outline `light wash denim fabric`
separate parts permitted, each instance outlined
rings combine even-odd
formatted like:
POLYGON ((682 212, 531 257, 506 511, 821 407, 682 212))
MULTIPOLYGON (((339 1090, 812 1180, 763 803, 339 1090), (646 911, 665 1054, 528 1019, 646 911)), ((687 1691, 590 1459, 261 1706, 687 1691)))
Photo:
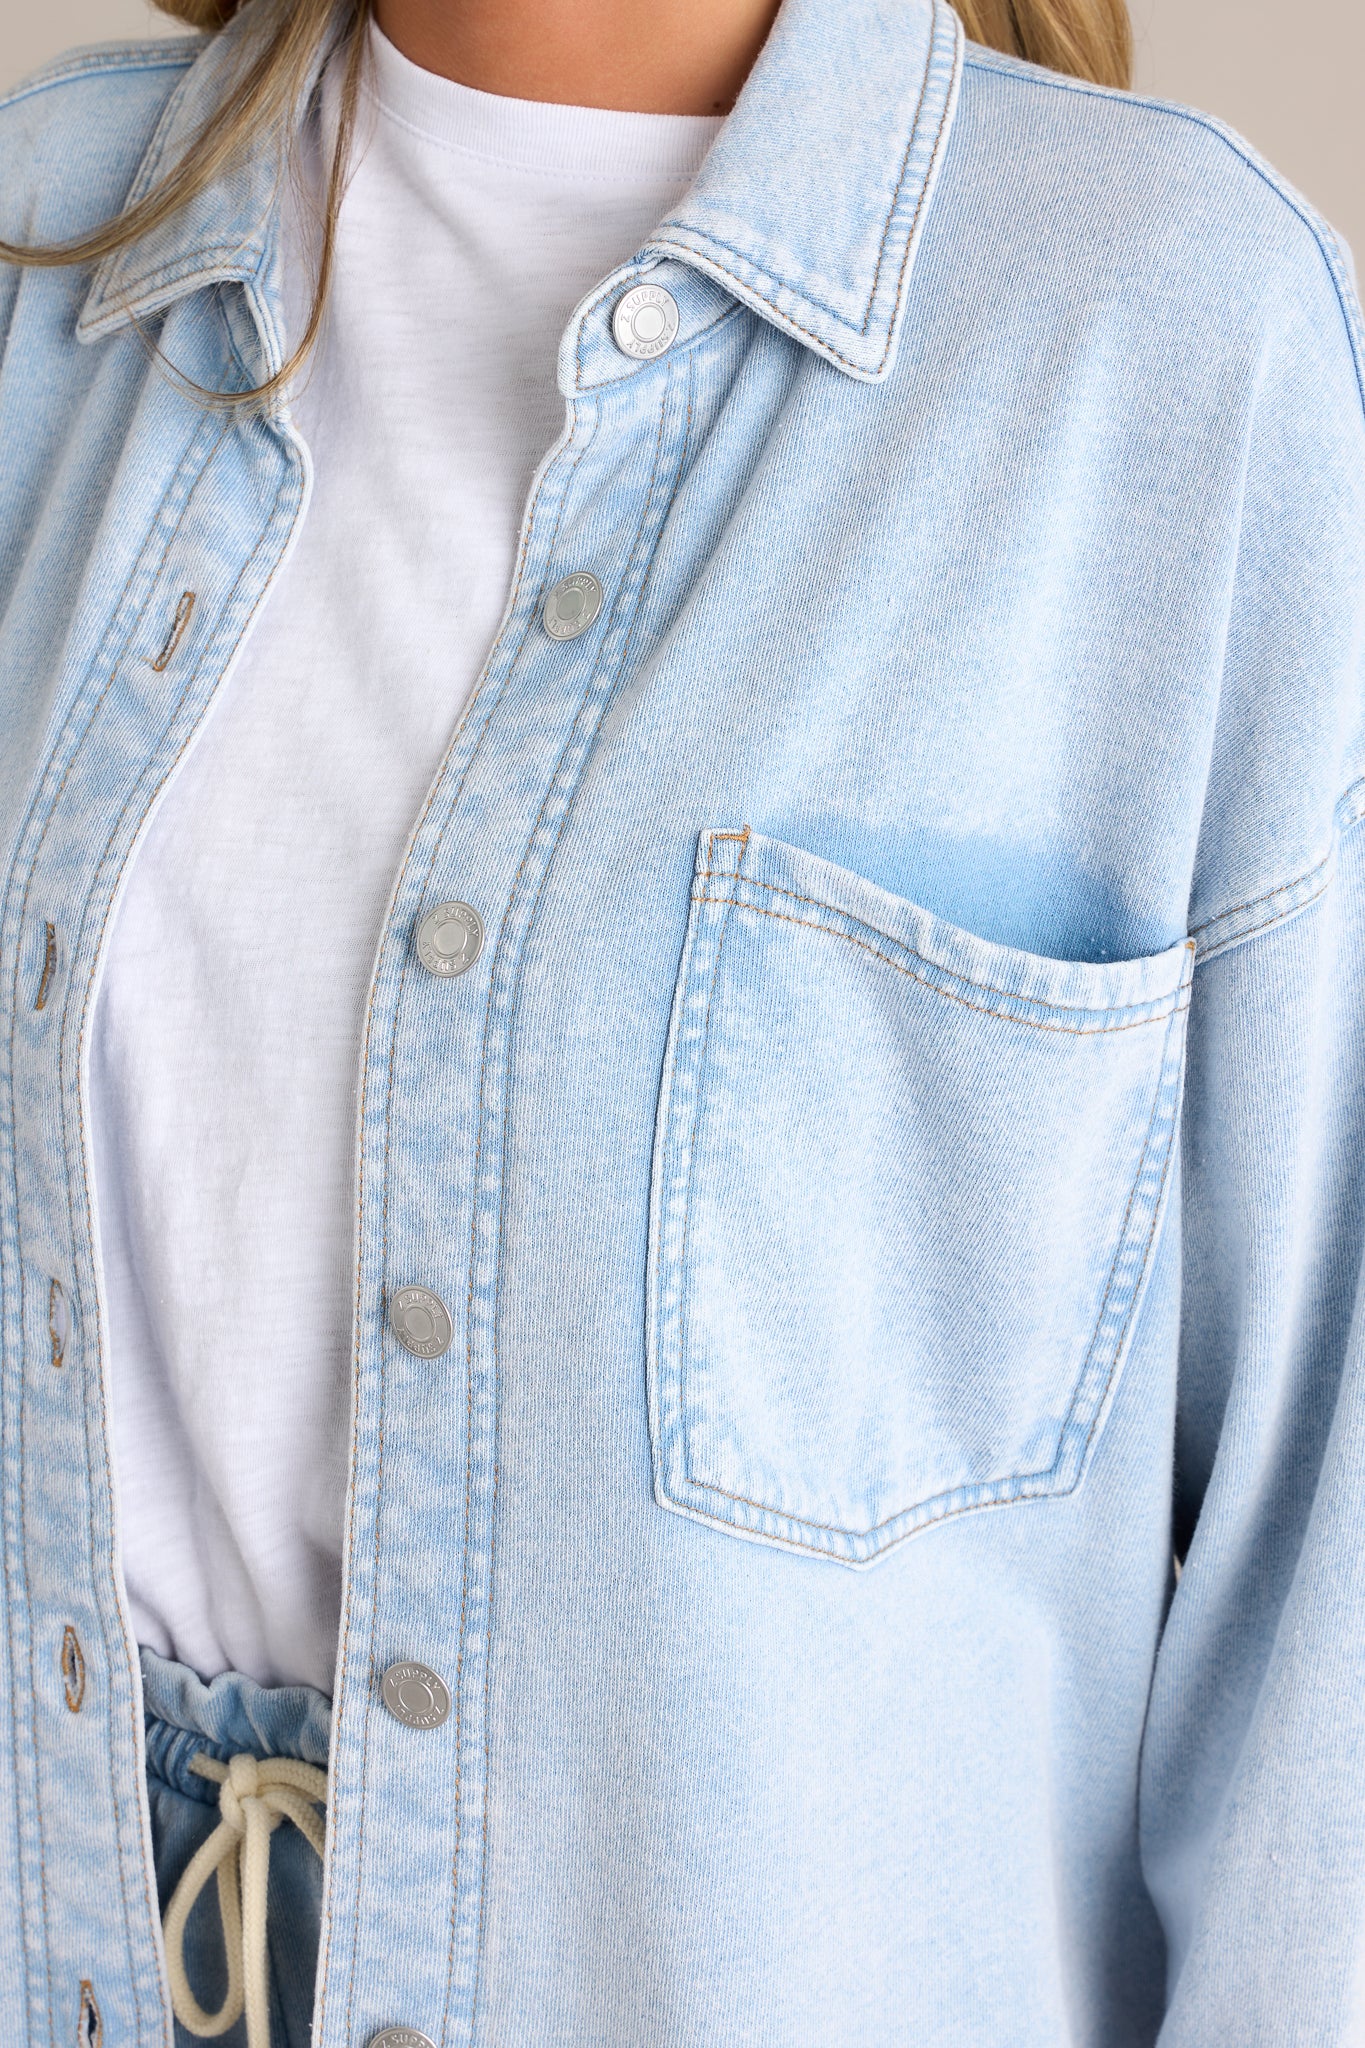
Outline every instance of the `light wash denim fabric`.
MULTIPOLYGON (((207 1684, 186 1667, 143 1649, 140 1656, 146 1721, 147 1784, 157 1887, 163 1913, 188 1863, 219 1824, 218 1787, 190 1768, 197 1755, 228 1761, 232 1756, 287 1757, 326 1767, 331 1711, 327 1700, 307 1686, 264 1688, 240 1674, 226 1673, 207 1684)), ((284 1823, 271 1835, 268 1929, 271 2048, 309 2048, 322 1886, 319 1860, 298 1829, 284 1823)), ((209 2013, 221 2008, 227 1979, 217 1886, 210 1882, 192 1910, 185 1928, 184 1959, 191 1989, 209 2013)), ((226 2048, 246 2048, 246 2021, 214 2037, 226 2048)), ((174 2048, 194 2048, 199 2038, 176 2023, 174 2048)))
MULTIPOLYGON (((315 2043, 346 2048, 402 2024, 446 2048, 1335 2048, 1365 2039, 1365 920, 1365 439, 1359 318, 1334 239, 1241 143, 1207 120, 967 48, 943 0, 791 0, 694 189, 646 247, 574 312, 559 357, 566 429, 535 478, 502 632, 413 831, 379 945, 358 1083, 354 1435, 315 2043), (412 933, 426 907, 468 900, 489 933, 477 966, 450 982, 419 968, 412 933), (614 348, 611 307, 646 273, 678 300, 679 339, 651 364, 614 348), (443 1674, 455 1705, 440 1729, 410 1730, 383 1708, 379 1675, 409 1657, 443 1674), (441 1361, 417 1362, 387 1332, 391 1288, 437 1289, 457 1331, 441 1361), (583 568, 604 583, 600 617, 568 643, 542 630, 545 592, 583 568)), ((0 2041, 160 2048, 170 2038, 145 1795, 140 1671, 121 1602, 83 1077, 103 937, 140 829, 209 711, 306 509, 310 465, 283 405, 263 416, 205 408, 148 351, 203 385, 239 387, 280 360, 276 175, 268 152, 94 275, 59 268, 0 277, 0 797, 4 866, 0 1201, 4 1614, 0 1643, 0 2041)), ((237 35, 84 53, 13 95, 0 116, 0 215, 8 235, 72 234, 147 186, 213 104, 237 35)), ((326 944, 327 906, 300 903, 299 946, 326 944)))

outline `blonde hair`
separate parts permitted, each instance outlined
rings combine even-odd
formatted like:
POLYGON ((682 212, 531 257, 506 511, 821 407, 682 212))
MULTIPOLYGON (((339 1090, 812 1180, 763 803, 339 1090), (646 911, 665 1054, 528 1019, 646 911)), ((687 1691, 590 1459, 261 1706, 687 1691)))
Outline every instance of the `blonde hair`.
POLYGON ((1059 72, 1115 88, 1128 89, 1132 82, 1133 52, 1131 26, 1125 0, 953 0, 968 36, 977 42, 1059 72))
MULTIPOLYGON (((308 357, 317 339, 332 279, 338 218, 352 139, 372 0, 250 0, 253 17, 236 79, 176 165, 138 201, 87 234, 59 244, 25 246, 0 241, 0 260, 29 267, 92 263, 139 240, 178 213, 229 166, 267 137, 290 130, 308 83, 325 55, 341 64, 340 121, 327 175, 316 284, 308 323, 291 358, 265 383, 231 401, 264 400, 285 383, 308 357)), ((1105 86, 1125 88, 1131 83, 1132 39, 1126 0, 954 0, 968 36, 984 45, 1105 86)), ((240 12, 242 0, 152 0, 161 12, 199 31, 220 31, 240 12)))
MULTIPOLYGON (((31 267, 92 263, 134 243, 164 224, 257 144, 288 129, 295 120, 308 83, 325 57, 335 57, 341 66, 340 118, 327 172, 315 288, 309 317, 294 353, 272 377, 249 391, 229 394, 210 393, 179 379, 201 396, 234 404, 263 401, 284 385, 309 356, 317 340, 334 270, 337 225, 356 114, 372 0, 252 0, 251 34, 244 37, 236 78, 181 158, 143 197, 84 236, 51 245, 16 245, 0 240, 0 261, 31 267)), ((160 11, 203 32, 221 30, 239 11, 239 0, 152 0, 160 11)))

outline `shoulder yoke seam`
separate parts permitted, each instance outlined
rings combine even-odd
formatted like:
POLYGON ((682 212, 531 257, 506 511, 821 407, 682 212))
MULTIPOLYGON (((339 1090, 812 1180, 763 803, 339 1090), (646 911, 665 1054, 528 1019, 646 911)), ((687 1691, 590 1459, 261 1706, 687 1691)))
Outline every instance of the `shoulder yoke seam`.
POLYGON ((72 53, 36 73, 0 97, 1 111, 56 87, 114 73, 187 68, 202 49, 204 38, 172 35, 162 38, 99 46, 72 53))
POLYGON ((1210 114, 1160 97, 1112 88, 1052 71, 969 43, 963 67, 1017 79, 1025 85, 1109 101, 1170 117, 1210 133, 1281 201, 1310 233, 1332 281, 1351 350, 1359 397, 1365 411, 1365 329, 1334 230, 1233 128, 1210 114))

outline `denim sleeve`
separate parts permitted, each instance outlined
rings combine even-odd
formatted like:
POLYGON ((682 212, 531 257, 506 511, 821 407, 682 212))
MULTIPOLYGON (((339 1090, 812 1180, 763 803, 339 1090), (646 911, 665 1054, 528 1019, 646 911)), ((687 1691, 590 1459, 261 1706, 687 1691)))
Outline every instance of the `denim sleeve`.
POLYGON ((1329 240, 1280 291, 1281 309, 1267 339, 1248 458, 1236 598, 1228 626, 1223 710, 1212 756, 1193 917, 1200 948, 1190 1020, 1181 1177, 1183 1319, 1175 1468, 1175 1549, 1183 1561, 1159 1649, 1144 1749, 1141 1814, 1144 1867, 1169 1943, 1168 2008, 1159 2048, 1344 2047, 1365 2039, 1365 831, 1365 469, 1358 317, 1346 272, 1329 240))
POLYGON ((1302 2042, 1341 2048, 1365 2035, 1365 1533, 1365 830, 1358 824, 1343 837, 1328 884, 1310 906, 1199 970, 1192 1008, 1183 1164, 1185 1313, 1176 1479, 1176 1529, 1185 1560, 1160 1649, 1145 1747, 1142 1807, 1145 1869, 1169 1939, 1171 2004, 1160 2048, 1302 2042))

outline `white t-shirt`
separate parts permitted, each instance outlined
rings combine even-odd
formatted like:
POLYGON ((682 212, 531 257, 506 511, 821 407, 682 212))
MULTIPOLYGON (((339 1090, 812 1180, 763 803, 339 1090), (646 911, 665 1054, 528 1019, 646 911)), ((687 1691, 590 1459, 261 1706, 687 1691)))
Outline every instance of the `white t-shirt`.
MULTIPOLYGON (((490 97, 416 68, 375 32, 355 170, 343 206, 334 292, 324 342, 294 407, 316 475, 305 526, 219 703, 149 826, 124 888, 97 1004, 90 1074, 125 1576, 138 1640, 208 1676, 233 1668, 266 1683, 306 1682, 330 1692, 336 1656, 348 1424, 355 1109, 362 1015, 384 910, 412 824, 502 617, 528 485, 565 419, 554 376, 559 338, 578 299, 638 248, 694 176, 719 121, 591 110, 490 97)), ((297 228, 286 272, 295 316, 310 279, 297 228)))

